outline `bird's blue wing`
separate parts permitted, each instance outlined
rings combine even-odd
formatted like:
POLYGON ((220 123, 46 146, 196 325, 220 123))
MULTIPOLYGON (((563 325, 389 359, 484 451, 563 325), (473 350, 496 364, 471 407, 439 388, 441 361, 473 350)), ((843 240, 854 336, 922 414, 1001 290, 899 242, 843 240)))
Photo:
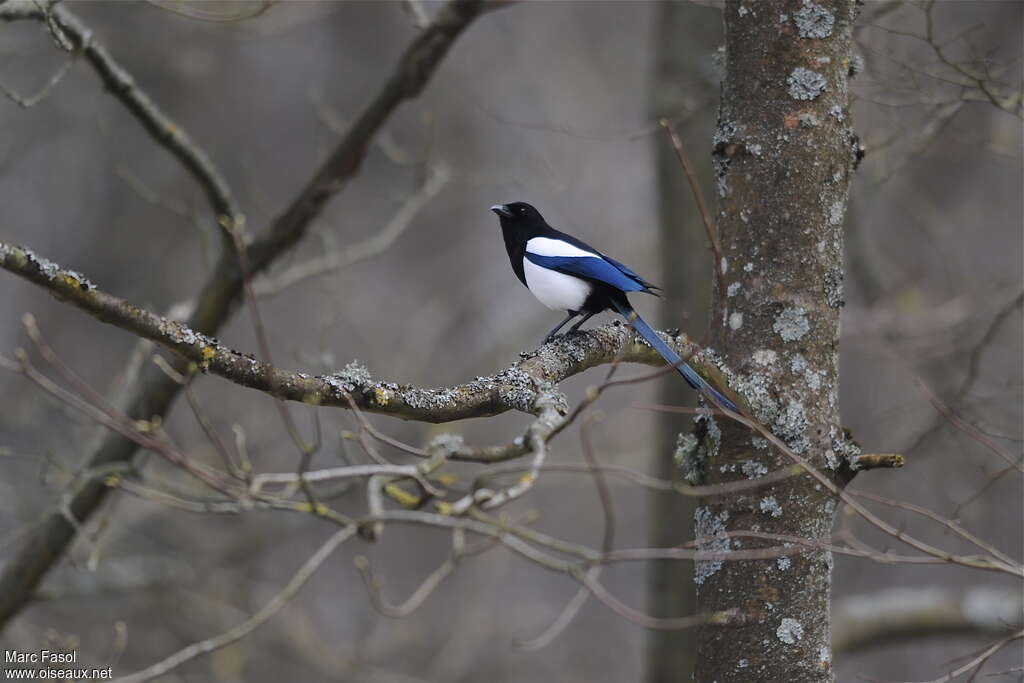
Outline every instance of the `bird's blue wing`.
POLYGON ((555 271, 585 279, 604 283, 624 292, 645 291, 647 287, 639 276, 632 277, 621 269, 618 265, 601 257, 542 256, 526 251, 525 258, 536 265, 555 271))
POLYGON ((634 280, 644 287, 642 288, 661 289, 652 283, 645 280, 645 279, 623 264, 605 255, 602 255, 603 259, 607 261, 617 268, 626 275, 634 280))

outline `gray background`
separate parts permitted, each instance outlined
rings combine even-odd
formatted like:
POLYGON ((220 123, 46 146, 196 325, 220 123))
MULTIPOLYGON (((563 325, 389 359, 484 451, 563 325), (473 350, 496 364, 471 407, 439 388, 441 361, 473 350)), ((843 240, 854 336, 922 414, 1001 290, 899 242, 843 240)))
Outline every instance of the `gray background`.
MULTIPOLYGON (((655 146, 667 144, 650 112, 656 2, 525 3, 483 16, 457 43, 422 97, 398 110, 355 181, 329 205, 310 237, 284 261, 289 264, 374 234, 421 183, 426 163, 449 165, 453 178, 386 253, 335 274, 303 283, 261 303, 277 364, 319 374, 358 358, 374 376, 422 385, 453 384, 503 368, 558 321, 513 278, 489 204, 524 199, 540 207, 552 224, 581 237, 658 282, 655 146)), ((927 141, 920 136, 935 114, 924 102, 954 98, 926 46, 875 27, 857 32, 868 69, 854 82, 856 127, 869 151, 851 190, 841 388, 844 420, 867 450, 905 452, 908 468, 864 474, 855 486, 950 514, 1001 468, 1001 461, 943 421, 929 437, 937 414, 914 382, 915 373, 949 401, 962 382, 967 354, 1022 286, 1021 121, 982 102, 969 102, 927 141)), ((626 681, 642 672, 645 632, 592 601, 554 645, 535 653, 518 652, 513 641, 540 633, 576 589, 570 580, 524 563, 500 549, 466 561, 419 613, 399 621, 373 612, 351 561, 364 553, 387 578, 386 593, 397 603, 447 552, 443 533, 395 527, 373 546, 356 540, 343 548, 275 620, 241 643, 180 669, 180 680, 626 681)), ((318 109, 351 119, 384 79, 415 31, 399 3, 288 3, 246 23, 203 23, 142 4, 74 3, 73 7, 148 92, 205 147, 226 175, 256 232, 285 207, 338 137, 318 119, 318 109)), ((182 170, 101 87, 87 66, 79 63, 47 99, 29 111, 0 99, 0 235, 87 275, 106 290, 160 312, 195 294, 209 268, 213 241, 190 221, 145 200, 120 176, 132 176, 163 198, 207 215, 203 197, 182 170)), ((80 640, 80 661, 100 667, 117 649, 116 623, 124 622, 128 640, 116 668, 128 672, 233 625, 264 603, 331 530, 304 517, 262 512, 232 518, 194 515, 117 495, 98 540, 97 569, 89 571, 90 545, 81 542, 45 585, 46 599, 30 607, 3 635, 4 647, 35 648, 53 636, 80 640)), ((16 534, 56 502, 94 427, 9 373, 0 385, 0 530, 7 553, 16 534)), ((112 389, 134 339, 64 306, 33 286, 3 274, 0 302, 0 353, 28 344, 18 318, 29 310, 63 359, 97 389, 112 389)), ((957 410, 1014 455, 1021 444, 1021 316, 1010 312, 981 357, 979 379, 957 410)), ((295 454, 268 398, 204 376, 195 384, 209 418, 225 436, 234 422, 244 426, 256 465, 272 472, 294 467, 295 454)), ((600 401, 605 418, 595 429, 598 458, 644 470, 669 453, 652 453, 654 384, 619 388, 600 401)), ((838 676, 914 680, 939 676, 945 663, 988 642, 972 638, 919 641, 838 659, 838 676)), ((981 21, 973 39, 1020 83, 1022 5, 1006 2, 941 2, 939 26, 948 36, 981 21)), ((515 511, 537 510, 542 529, 596 546, 602 516, 588 479, 551 475, 515 511)), ((835 598, 895 587, 1005 585, 1004 577, 943 566, 889 566, 837 556, 835 598)), ((35 92, 64 59, 38 24, 0 24, 0 79, 23 93, 35 92)), ((1009 474, 960 512, 960 521, 1012 555, 1021 556, 1021 479, 1009 474)), ((499 443, 518 435, 526 418, 506 416, 439 427, 374 419, 385 432, 416 444, 449 430, 474 443, 499 443)), ((645 545, 648 497, 634 486, 614 485, 620 547, 645 545)), ((706 80, 678 86, 708 95, 679 117, 703 117, 706 130, 686 143, 706 176, 716 95, 714 61, 706 55, 706 80)), ((636 298, 642 314, 700 337, 704 320, 683 317, 693 303, 636 298)), ((606 571, 607 586, 631 605, 643 605, 645 567, 632 563, 606 571)), ((166 428, 197 457, 216 457, 182 402, 166 428)), ((316 465, 337 464, 338 430, 355 427, 343 411, 322 410, 326 443, 316 465)), ((219 337, 234 348, 256 351, 250 319, 242 312, 219 337)), ((927 541, 962 550, 941 528, 882 509, 927 541)), ((576 430, 555 441, 553 461, 580 460, 576 430)), ((571 401, 603 375, 596 371, 565 384, 571 401)), ((920 16, 902 9, 880 22, 910 30, 920 16)), ((150 470, 180 484, 182 478, 152 457, 150 470)), ((341 507, 355 513, 364 504, 357 493, 341 507)), ((305 408, 292 407, 302 428, 310 424, 305 408)))

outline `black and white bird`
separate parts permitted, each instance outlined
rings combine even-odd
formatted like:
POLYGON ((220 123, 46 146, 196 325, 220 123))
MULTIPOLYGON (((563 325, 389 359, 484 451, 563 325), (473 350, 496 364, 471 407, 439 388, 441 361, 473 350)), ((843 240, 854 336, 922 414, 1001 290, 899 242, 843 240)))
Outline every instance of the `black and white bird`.
POLYGON ((658 288, 621 263, 605 255, 582 241, 551 227, 534 206, 521 202, 495 205, 489 208, 498 215, 508 256, 516 276, 542 304, 554 310, 567 311, 567 316, 547 336, 543 342, 549 342, 565 324, 579 316, 584 316, 570 328, 569 332, 575 331, 592 316, 605 310, 615 310, 670 364, 674 366, 693 388, 712 396, 726 408, 739 412, 735 404, 710 385, 682 360, 633 309, 626 296, 627 292, 641 292, 655 295, 658 288))

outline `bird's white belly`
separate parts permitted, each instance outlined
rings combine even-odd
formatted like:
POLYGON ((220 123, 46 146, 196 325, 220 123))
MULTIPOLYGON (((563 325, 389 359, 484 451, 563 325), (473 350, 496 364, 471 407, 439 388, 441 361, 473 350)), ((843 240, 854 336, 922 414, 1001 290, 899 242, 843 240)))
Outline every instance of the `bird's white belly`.
POLYGON ((580 310, 592 290, 591 284, 579 278, 547 269, 537 265, 524 258, 523 263, 525 277, 528 288, 541 303, 551 309, 565 311, 576 311, 580 310))

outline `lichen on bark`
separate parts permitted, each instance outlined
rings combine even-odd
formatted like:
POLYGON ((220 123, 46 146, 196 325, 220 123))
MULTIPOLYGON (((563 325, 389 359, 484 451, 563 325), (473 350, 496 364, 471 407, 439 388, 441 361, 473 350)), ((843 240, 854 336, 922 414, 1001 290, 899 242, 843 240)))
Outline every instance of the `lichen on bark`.
MULTIPOLYGON (((726 69, 714 155, 719 189, 718 231, 724 258, 734 266, 727 275, 730 310, 714 322, 712 343, 731 372, 731 385, 746 396, 756 415, 793 449, 827 472, 827 453, 835 453, 841 434, 838 400, 838 344, 842 270, 842 222, 853 165, 854 139, 848 109, 847 70, 855 8, 854 0, 769 0, 741 17, 738 0, 728 0, 725 13, 726 69), (828 15, 832 22, 817 21, 809 37, 808 20, 828 15), (742 325, 729 324, 734 314, 742 314, 742 325), (801 22, 777 20, 782 15, 801 18, 801 22)), ((830 643, 829 605, 832 558, 826 551, 792 556, 784 567, 775 560, 724 562, 718 570, 704 576, 698 592, 700 612, 738 608, 748 617, 742 624, 701 630, 696 681, 760 681, 833 682, 830 658, 820 656, 830 643)), ((749 529, 821 539, 829 534, 836 504, 810 477, 797 477, 754 494, 705 500, 704 519, 723 519, 727 530, 749 529)), ((748 429, 720 419, 721 444, 705 471, 708 483, 730 481, 791 464, 784 454, 754 445, 748 429)), ((757 545, 745 539, 744 548, 757 545)))

